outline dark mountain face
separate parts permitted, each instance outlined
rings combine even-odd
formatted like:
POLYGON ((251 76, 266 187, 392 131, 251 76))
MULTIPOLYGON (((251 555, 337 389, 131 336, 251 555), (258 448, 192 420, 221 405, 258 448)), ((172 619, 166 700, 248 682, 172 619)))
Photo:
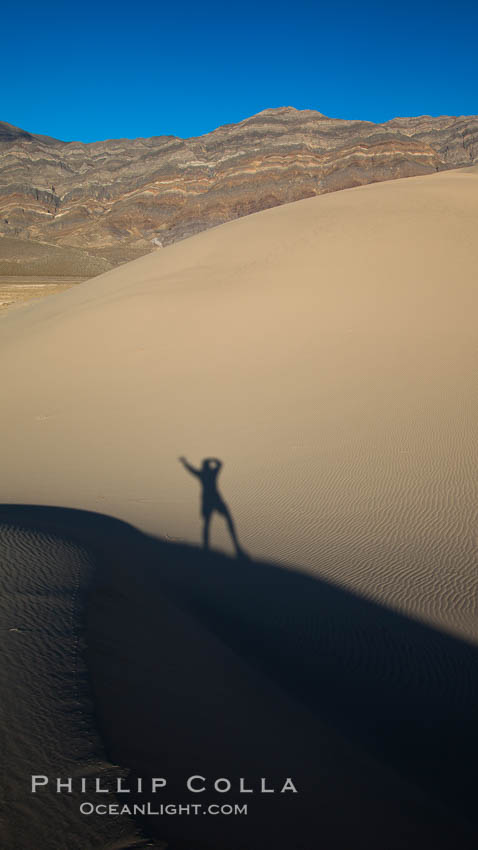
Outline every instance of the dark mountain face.
POLYGON ((184 140, 169 136, 135 139, 110 140, 92 143, 64 142, 30 133, 0 122, 0 235, 47 242, 51 244, 82 250, 117 264, 240 216, 285 203, 362 184, 422 174, 468 165, 478 160, 478 116, 397 118, 383 124, 328 118, 317 112, 288 107, 266 110, 235 125, 226 125, 204 136, 184 140))

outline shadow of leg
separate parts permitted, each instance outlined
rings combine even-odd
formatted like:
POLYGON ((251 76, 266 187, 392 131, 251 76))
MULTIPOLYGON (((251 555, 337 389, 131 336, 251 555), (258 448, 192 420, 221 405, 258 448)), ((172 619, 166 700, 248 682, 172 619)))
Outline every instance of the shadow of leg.
POLYGON ((211 511, 203 515, 203 548, 207 551, 209 548, 209 536, 211 516, 211 511))
POLYGON ((246 557, 245 553, 241 547, 238 540, 234 522, 228 508, 224 505, 223 513, 229 530, 230 535, 234 545, 237 557, 246 557))

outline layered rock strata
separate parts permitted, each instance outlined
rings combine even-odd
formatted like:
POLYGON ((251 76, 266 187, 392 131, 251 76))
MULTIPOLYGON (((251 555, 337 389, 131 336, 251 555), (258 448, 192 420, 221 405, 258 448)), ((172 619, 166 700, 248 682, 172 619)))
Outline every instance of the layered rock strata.
MULTIPOLYGON (((478 116, 396 118, 381 125, 363 121, 331 119, 316 111, 288 108, 268 109, 237 124, 223 126, 204 136, 184 140, 173 136, 111 140, 91 143, 67 142, 33 134, 0 122, 0 235, 38 241, 87 252, 114 265, 240 216, 296 200, 359 185, 469 165, 478 160, 478 116)), ((17 273, 25 273, 19 261, 17 273)))

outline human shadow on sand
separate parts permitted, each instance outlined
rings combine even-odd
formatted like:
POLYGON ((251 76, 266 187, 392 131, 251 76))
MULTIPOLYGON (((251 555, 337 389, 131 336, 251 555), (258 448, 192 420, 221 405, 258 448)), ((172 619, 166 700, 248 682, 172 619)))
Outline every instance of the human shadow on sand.
POLYGON ((204 458, 200 468, 196 468, 187 461, 185 457, 180 457, 179 460, 187 471, 199 480, 201 487, 201 511, 203 522, 202 540, 204 549, 209 550, 210 526, 212 517, 215 511, 224 517, 237 557, 244 557, 245 553, 239 543, 235 526, 229 507, 218 490, 217 479, 223 465, 222 461, 217 458, 204 458))
MULTIPOLYGON (((114 763, 128 766, 136 776, 167 776, 170 793, 160 801, 187 802, 181 779, 195 773, 207 777, 260 776, 278 784, 284 775, 296 777, 301 793, 289 800, 279 794, 251 795, 248 817, 151 817, 146 825, 173 848, 274 850, 329 848, 381 850, 436 850, 478 847, 478 810, 476 806, 476 766, 478 762, 478 651, 474 645, 373 602, 296 567, 255 560, 239 560, 208 550, 169 542, 143 534, 127 524, 99 514, 61 508, 29 506, 1 506, 0 523, 66 539, 91 553, 97 567, 88 607, 88 656, 99 726, 114 763), (262 707, 268 706, 269 724, 260 720, 262 707), (346 767, 334 778, 334 760, 346 767), (390 813, 394 799, 403 814, 390 813)), ((209 800, 207 793, 189 796, 196 803, 209 800)), ((35 550, 31 552, 32 571, 35 567, 35 550)), ((219 802, 232 802, 226 794, 219 802)))

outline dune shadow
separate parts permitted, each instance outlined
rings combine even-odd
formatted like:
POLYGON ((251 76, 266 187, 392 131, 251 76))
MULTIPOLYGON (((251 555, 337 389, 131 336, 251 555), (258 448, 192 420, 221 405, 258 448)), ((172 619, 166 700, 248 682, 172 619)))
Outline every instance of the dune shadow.
MULTIPOLYGON (((304 707, 304 724, 312 717, 318 729, 328 729, 414 789, 430 806, 438 825, 446 821, 427 843, 413 819, 419 817, 413 808, 407 813, 417 839, 391 840, 381 846, 419 848, 453 847, 453 831, 459 848, 474 847, 478 837, 475 779, 478 756, 478 651, 475 646, 295 568, 262 561, 233 559, 208 549, 170 543, 141 533, 128 524, 97 514, 62 508, 27 506, 0 506, 0 523, 40 528, 80 543, 95 554, 98 570, 90 601, 90 634, 89 657, 102 731, 113 758, 140 775, 167 768, 159 762, 170 754, 161 729, 190 724, 191 734, 185 733, 184 753, 176 759, 183 764, 212 719, 200 709, 202 682, 208 689, 207 670, 215 663, 205 650, 200 673, 193 663, 187 669, 196 690, 188 692, 177 672, 174 651, 187 653, 194 642, 215 640, 229 652, 294 703, 304 707), (106 670, 105 659, 114 641, 125 641, 123 650, 130 663, 106 670), (187 636, 183 622, 199 624, 195 639, 187 636), (137 735, 143 744, 135 746, 126 737, 137 735), (141 724, 133 721, 141 699, 141 724), (164 647, 172 633, 182 636, 164 647), (168 617, 174 625, 166 632, 168 617)), ((257 830, 259 846, 296 847, 311 850, 303 831, 317 828, 316 799, 316 777, 324 747, 322 739, 301 762, 302 781, 311 783, 310 794, 302 797, 301 826, 295 825, 296 843, 265 845, 259 820, 249 819, 248 828, 257 830)), ((157 817, 150 828, 165 830, 172 847, 193 847, 179 818, 159 823, 157 817)), ((363 840, 351 833, 349 847, 380 847, 365 813, 363 840)), ((209 741, 211 769, 226 769, 221 752, 214 753, 214 740, 209 741)), ((261 747, 260 734, 251 728, 251 747, 261 747)), ((218 843, 197 840, 194 847, 220 847, 218 843)), ((337 839, 328 838, 327 848, 345 846, 337 839)), ((270 774, 279 769, 271 760, 270 774)), ((235 818, 235 830, 244 829, 235 818)), ((287 727, 279 733, 287 739, 287 727)), ((279 818, 278 809, 269 809, 279 818)))

